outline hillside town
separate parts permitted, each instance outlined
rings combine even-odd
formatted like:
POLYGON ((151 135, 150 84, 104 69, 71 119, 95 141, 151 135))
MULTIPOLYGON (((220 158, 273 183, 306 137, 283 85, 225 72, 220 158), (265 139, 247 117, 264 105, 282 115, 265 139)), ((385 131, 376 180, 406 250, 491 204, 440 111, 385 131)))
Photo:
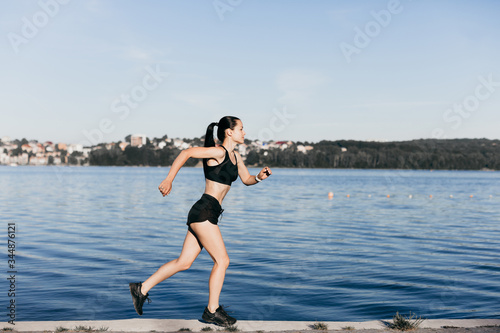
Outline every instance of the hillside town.
MULTIPOLYGON (((314 143, 305 142, 248 140, 236 147, 247 167, 256 167, 263 165, 272 167, 295 168, 398 169, 457 170, 500 170, 500 140, 476 139, 422 139, 409 141, 387 142, 345 140, 332 141, 324 140, 314 143)), ((184 139, 163 137, 151 139, 144 135, 128 135, 124 141, 98 144, 90 147, 79 144, 57 143, 48 141, 44 142, 21 140, 2 137, 0 141, 0 165, 11 166, 140 166, 164 167, 171 166, 180 151, 192 147, 199 147, 204 145, 204 138, 184 139)), ((185 166, 201 166, 201 160, 189 159, 185 166)))
MULTIPOLYGON (((128 147, 135 147, 139 148, 147 146, 150 149, 156 150, 171 149, 183 150, 189 148, 203 145, 202 139, 174 139, 166 137, 159 139, 158 138, 150 139, 146 135, 137 134, 127 136, 123 142, 104 143, 89 147, 84 146, 81 144, 57 143, 49 141, 41 142, 34 140, 13 140, 9 137, 5 136, 0 139, 0 165, 8 165, 12 166, 25 165, 39 166, 46 165, 63 165, 86 166, 90 165, 89 158, 92 153, 104 149, 108 150, 119 149, 124 152, 128 147)), ((244 159, 251 150, 258 151, 276 148, 284 150, 295 144, 290 141, 279 141, 263 142, 258 140, 252 141, 246 140, 245 143, 238 146, 238 151, 244 159)), ((295 146, 298 151, 306 152, 314 148, 309 145, 299 145, 295 146)))

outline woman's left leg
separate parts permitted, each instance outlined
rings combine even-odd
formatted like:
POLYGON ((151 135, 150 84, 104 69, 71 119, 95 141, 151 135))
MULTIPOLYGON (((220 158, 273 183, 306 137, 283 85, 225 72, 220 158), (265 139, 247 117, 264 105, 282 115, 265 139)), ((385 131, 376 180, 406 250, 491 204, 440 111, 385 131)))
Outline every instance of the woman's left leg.
POLYGON ((202 249, 195 236, 189 231, 188 231, 186 235, 181 253, 178 258, 167 263, 162 266, 142 284, 141 292, 146 295, 151 288, 180 271, 187 270, 198 256, 202 249))
POLYGON ((197 239, 192 233, 188 231, 185 239, 181 253, 179 257, 163 265, 143 283, 130 283, 129 285, 135 310, 141 316, 143 312, 142 307, 145 301, 148 300, 148 292, 152 287, 180 271, 188 269, 201 251, 201 247, 197 239))

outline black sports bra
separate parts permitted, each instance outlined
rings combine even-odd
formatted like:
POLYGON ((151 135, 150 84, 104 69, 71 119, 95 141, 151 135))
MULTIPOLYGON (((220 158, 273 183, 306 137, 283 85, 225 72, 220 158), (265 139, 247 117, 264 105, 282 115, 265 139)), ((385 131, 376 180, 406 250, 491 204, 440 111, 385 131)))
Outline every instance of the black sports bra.
MULTIPOLYGON (((227 185, 229 185, 236 180, 238 176, 237 160, 235 165, 232 163, 229 157, 229 153, 224 146, 222 146, 226 152, 225 159, 220 164, 213 166, 209 166, 207 163, 208 159, 203 159, 203 165, 205 177, 206 178, 213 181, 227 185)), ((236 161, 236 154, 235 159, 236 161)))

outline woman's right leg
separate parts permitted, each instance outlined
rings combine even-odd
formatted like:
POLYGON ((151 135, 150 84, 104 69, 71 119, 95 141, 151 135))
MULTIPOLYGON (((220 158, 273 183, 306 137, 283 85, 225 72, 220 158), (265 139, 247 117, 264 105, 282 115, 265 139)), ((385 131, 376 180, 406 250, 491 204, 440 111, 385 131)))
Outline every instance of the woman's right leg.
POLYGON ((151 288, 180 271, 188 269, 202 250, 201 246, 195 236, 188 230, 181 253, 179 257, 167 263, 162 266, 142 284, 141 292, 145 296, 151 288))
POLYGON ((214 265, 209 280, 209 300, 207 308, 212 313, 216 311, 219 306, 219 299, 225 276, 226 270, 229 264, 229 259, 221 233, 218 226, 208 221, 190 224, 192 229, 193 229, 202 245, 207 251, 214 261, 214 265))

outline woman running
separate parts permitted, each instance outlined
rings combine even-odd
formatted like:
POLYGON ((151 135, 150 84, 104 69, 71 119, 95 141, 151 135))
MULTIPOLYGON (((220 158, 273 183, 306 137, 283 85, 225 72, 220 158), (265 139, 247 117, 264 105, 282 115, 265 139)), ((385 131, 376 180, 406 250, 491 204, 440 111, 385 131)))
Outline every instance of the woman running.
POLYGON ((264 167, 256 176, 252 176, 244 164, 239 153, 234 150, 237 144, 243 144, 245 134, 241 120, 235 117, 225 116, 216 123, 211 123, 207 129, 204 147, 194 147, 182 151, 174 161, 166 178, 159 184, 159 189, 163 196, 168 195, 172 188, 172 183, 177 173, 189 158, 202 158, 206 184, 204 194, 192 207, 188 214, 187 223, 188 229, 180 256, 162 266, 144 282, 130 283, 130 289, 135 309, 140 316, 143 312, 142 307, 145 301, 149 299, 149 290, 159 283, 179 272, 189 268, 204 247, 215 262, 209 279, 209 300, 202 317, 205 322, 225 326, 233 325, 237 320, 228 315, 219 303, 219 297, 223 284, 226 270, 229 264, 229 259, 221 233, 217 224, 218 218, 222 212, 221 204, 231 185, 239 176, 244 185, 254 185, 270 176, 272 172, 268 167, 264 167), (214 126, 218 126, 217 136, 222 144, 218 146, 215 145, 213 134, 214 126))

